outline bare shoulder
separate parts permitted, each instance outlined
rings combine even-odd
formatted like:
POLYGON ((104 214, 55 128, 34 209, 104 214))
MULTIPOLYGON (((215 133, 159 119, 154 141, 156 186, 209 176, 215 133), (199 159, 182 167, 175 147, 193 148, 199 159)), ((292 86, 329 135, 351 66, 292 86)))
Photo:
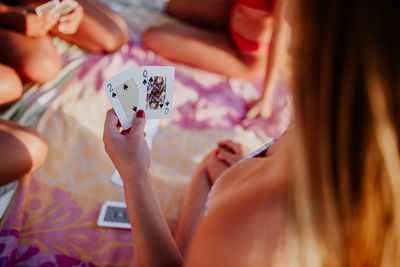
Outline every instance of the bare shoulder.
POLYGON ((277 248, 284 230, 285 214, 284 187, 278 169, 272 170, 273 161, 265 159, 254 159, 241 166, 239 164, 237 171, 233 168, 223 176, 236 179, 224 185, 221 180, 218 196, 210 203, 208 215, 198 227, 189 251, 187 262, 187 266, 268 266, 277 248))

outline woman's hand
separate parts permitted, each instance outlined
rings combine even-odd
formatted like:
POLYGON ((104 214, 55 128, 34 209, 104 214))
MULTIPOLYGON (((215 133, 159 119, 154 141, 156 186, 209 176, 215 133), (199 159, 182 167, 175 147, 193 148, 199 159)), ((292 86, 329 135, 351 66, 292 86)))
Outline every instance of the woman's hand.
POLYGON ((256 101, 246 114, 246 118, 251 119, 257 118, 258 117, 262 119, 267 119, 271 116, 273 111, 272 98, 270 97, 268 98, 262 98, 256 101))
POLYGON ((58 21, 59 15, 54 13, 47 14, 40 16, 36 15, 33 9, 29 7, 11 7, 7 13, 2 15, 2 23, 7 25, 13 28, 22 33, 28 37, 35 38, 41 37, 46 35, 49 31, 58 21))
POLYGON ((250 150, 241 144, 238 143, 231 140, 226 140, 218 143, 218 145, 217 158, 231 166, 236 163, 245 156, 250 153, 250 150))
POLYGON ((67 14, 63 15, 59 18, 59 23, 57 28, 58 32, 59 32, 63 34, 72 34, 76 33, 82 20, 84 12, 82 6, 78 4, 78 5, 74 10, 67 14))
POLYGON ((141 179, 146 179, 149 175, 149 169, 151 157, 150 156, 150 151, 144 137, 145 118, 145 114, 143 110, 139 110, 132 122, 132 128, 128 131, 120 131, 120 127, 119 122, 114 110, 110 109, 107 113, 104 127, 103 140, 105 147, 107 153, 119 172, 125 184, 129 184, 133 182, 137 182, 141 179))
POLYGON ((204 168, 207 172, 211 184, 214 184, 216 180, 220 177, 223 172, 241 159, 246 155, 250 153, 250 151, 242 145, 233 141, 229 140, 225 140, 218 143, 218 148, 210 152, 203 160, 199 166, 200 168, 204 168))
POLYGON ((206 173, 210 183, 212 185, 223 172, 230 167, 228 164, 223 161, 222 161, 217 158, 217 154, 219 149, 217 148, 208 153, 204 158, 197 168, 198 170, 203 171, 206 173))

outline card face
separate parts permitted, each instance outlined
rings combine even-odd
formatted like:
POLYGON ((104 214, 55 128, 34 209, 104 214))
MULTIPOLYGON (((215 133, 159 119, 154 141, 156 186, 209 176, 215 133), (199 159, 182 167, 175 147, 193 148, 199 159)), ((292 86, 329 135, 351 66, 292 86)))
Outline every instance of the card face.
POLYGON ((141 82, 140 87, 142 88, 139 90, 145 92, 145 105, 144 110, 146 114, 146 119, 156 119, 167 118, 171 116, 172 102, 173 91, 174 83, 174 67, 166 66, 144 66, 140 68, 140 78, 141 82))
POLYGON ((139 98, 138 93, 139 95, 139 91, 133 79, 131 79, 120 85, 115 88, 116 93, 122 105, 124 111, 127 117, 132 117, 135 113, 137 110, 139 98))
POLYGON ((38 6, 35 10, 38 16, 39 14, 39 16, 43 15, 56 12, 58 7, 60 4, 61 3, 57 0, 53 0, 38 6))
POLYGON ((144 92, 141 92, 137 86, 138 82, 138 68, 134 66, 122 72, 103 83, 103 86, 118 117, 122 127, 125 130, 130 128, 133 117, 139 109, 143 109, 145 105, 145 97, 144 92))
POLYGON ((131 227, 128 216, 126 208, 126 204, 122 202, 108 201, 106 201, 102 206, 100 212, 97 223, 100 226, 104 227, 119 228, 130 229, 131 227))
POLYGON ((66 0, 65 0, 61 2, 57 9, 57 11, 60 15, 64 15, 69 13, 75 9, 78 5, 77 2, 66 0))

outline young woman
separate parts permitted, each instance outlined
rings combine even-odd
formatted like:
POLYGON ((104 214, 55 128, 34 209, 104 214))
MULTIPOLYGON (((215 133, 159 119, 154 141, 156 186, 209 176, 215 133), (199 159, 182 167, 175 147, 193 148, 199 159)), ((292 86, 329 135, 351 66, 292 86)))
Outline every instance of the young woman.
POLYGON ((144 34, 143 39, 145 45, 163 57, 202 69, 232 77, 244 78, 248 79, 265 78, 265 86, 260 100, 256 102, 248 114, 249 118, 259 117, 268 118, 271 114, 273 93, 280 64, 284 57, 288 40, 288 28, 280 13, 283 9, 280 4, 282 0, 238 0, 234 1, 210 0, 205 1, 191 0, 170 0, 166 6, 166 13, 179 19, 184 23, 176 23, 148 29, 144 34))
POLYGON ((207 203, 193 206, 192 215, 195 219, 187 221, 198 225, 189 229, 194 235, 188 239, 188 256, 180 250, 169 231, 152 191, 149 176, 150 154, 143 137, 145 118, 143 110, 138 112, 129 134, 123 135, 118 131, 118 119, 112 111, 108 112, 105 124, 104 138, 105 148, 124 180, 125 195, 139 262, 145 266, 216 266, 400 266, 400 108, 398 104, 400 99, 400 37, 394 33, 400 19, 390 0, 377 3, 371 0, 333 1, 297 0, 291 2, 291 10, 287 13, 293 27, 292 53, 294 62, 293 75, 295 122, 291 130, 276 143, 275 149, 270 156, 245 160, 233 165, 218 178, 208 194, 209 181, 206 174, 195 189, 187 192, 198 195, 198 200, 207 203))
POLYGON ((23 81, 30 81, 41 84, 49 81, 55 78, 61 68, 61 59, 48 34, 52 34, 92 52, 111 52, 117 50, 128 41, 128 34, 127 27, 124 21, 109 9, 93 0, 79 0, 76 8, 68 14, 59 17, 55 14, 49 14, 41 16, 36 15, 34 8, 48 1, 36 0, 24 0, 18 1, 2 0, 0 4, 0 40, 2 44, 0 48, 0 62, 13 68, 23 81))

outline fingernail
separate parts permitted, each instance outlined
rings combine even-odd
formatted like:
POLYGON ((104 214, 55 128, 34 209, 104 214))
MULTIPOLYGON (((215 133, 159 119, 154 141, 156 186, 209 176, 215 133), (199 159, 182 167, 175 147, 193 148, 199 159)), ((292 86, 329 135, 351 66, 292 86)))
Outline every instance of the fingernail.
POLYGON ((145 112, 143 110, 139 110, 138 112, 137 110, 136 117, 141 118, 145 118, 145 112))
POLYGON ((220 152, 218 149, 216 152, 216 156, 218 156, 220 152))

